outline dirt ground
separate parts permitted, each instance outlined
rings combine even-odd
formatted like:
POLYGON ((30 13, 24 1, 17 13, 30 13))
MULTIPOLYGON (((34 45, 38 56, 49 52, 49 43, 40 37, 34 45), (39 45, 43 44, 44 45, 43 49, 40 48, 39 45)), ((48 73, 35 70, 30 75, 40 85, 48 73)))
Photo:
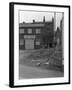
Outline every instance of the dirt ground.
POLYGON ((61 55, 60 52, 57 51, 57 53, 59 53, 58 55, 55 53, 54 54, 55 50, 56 49, 49 49, 51 50, 47 49, 43 49, 39 50, 20 50, 19 55, 19 75, 20 79, 23 78, 38 78, 53 77, 63 77, 64 76, 64 72, 61 71, 61 68, 55 65, 49 64, 51 60, 48 60, 52 58, 50 57, 51 55, 53 59, 54 58, 56 61, 57 55, 58 57, 59 60, 60 58, 59 57, 63 58, 62 57, 61 55), (56 54, 56 58, 55 59, 55 54, 56 54), (54 57, 52 56, 53 53, 54 57))

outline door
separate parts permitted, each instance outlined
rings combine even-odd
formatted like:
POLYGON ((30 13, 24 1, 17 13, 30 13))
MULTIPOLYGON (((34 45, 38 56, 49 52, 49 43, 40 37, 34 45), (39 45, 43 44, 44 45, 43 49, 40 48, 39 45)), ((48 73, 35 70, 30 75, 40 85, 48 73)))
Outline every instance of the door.
POLYGON ((25 42, 25 49, 34 49, 34 40, 32 39, 26 39, 25 42))

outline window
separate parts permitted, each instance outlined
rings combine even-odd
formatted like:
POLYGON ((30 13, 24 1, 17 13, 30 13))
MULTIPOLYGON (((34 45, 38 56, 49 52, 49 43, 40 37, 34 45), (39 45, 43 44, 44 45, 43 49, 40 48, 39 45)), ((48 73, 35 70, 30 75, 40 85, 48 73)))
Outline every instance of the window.
POLYGON ((40 29, 36 29, 36 34, 39 34, 40 33, 40 29))
POLYGON ((20 39, 20 45, 24 45, 24 40, 22 39, 20 39))
POLYGON ((28 33, 31 34, 32 33, 32 29, 28 29, 28 33))
POLYGON ((40 41, 36 41, 36 45, 40 45, 40 41))
POLYGON ((20 29, 20 32, 21 34, 24 33, 24 29, 20 29))

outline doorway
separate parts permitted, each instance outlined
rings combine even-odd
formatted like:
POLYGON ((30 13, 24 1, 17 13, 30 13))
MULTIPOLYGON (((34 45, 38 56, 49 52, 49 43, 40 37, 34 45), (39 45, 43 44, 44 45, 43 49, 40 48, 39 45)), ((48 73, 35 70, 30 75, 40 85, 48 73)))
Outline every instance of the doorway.
POLYGON ((34 40, 32 39, 26 39, 25 42, 25 49, 34 49, 34 40))

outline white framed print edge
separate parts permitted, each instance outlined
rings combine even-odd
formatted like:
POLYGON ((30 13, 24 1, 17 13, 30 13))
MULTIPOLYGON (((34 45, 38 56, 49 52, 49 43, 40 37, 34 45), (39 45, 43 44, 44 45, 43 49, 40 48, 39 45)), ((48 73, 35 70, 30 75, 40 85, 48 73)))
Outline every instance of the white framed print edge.
POLYGON ((70 6, 64 5, 56 5, 44 4, 26 3, 14 2, 10 2, 9 5, 9 86, 12 87, 23 87, 40 86, 51 85, 55 85, 70 84, 70 6))

